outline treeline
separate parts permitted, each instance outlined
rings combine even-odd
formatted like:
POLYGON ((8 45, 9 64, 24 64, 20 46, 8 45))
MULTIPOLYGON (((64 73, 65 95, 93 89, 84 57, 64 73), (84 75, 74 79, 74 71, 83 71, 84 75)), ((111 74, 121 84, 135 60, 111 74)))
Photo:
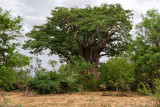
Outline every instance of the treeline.
POLYGON ((14 18, 11 16, 9 11, 0 10, 0 89, 5 91, 18 90, 16 89, 24 90, 27 86, 29 90, 35 91, 40 94, 47 94, 52 93, 56 94, 69 92, 96 91, 105 90, 128 91, 140 91, 149 94, 154 93, 159 96, 160 90, 160 79, 159 81, 160 73, 160 13, 156 9, 148 10, 142 17, 142 21, 136 25, 135 40, 133 40, 130 31, 132 28, 132 11, 128 10, 124 10, 120 4, 110 5, 104 4, 100 7, 91 7, 89 6, 83 9, 75 8, 68 9, 63 7, 59 7, 52 11, 52 17, 47 17, 47 23, 40 26, 35 26, 32 31, 26 34, 29 39, 23 46, 24 49, 30 49, 32 54, 41 54, 43 50, 50 49, 50 55, 55 54, 59 55, 61 62, 66 62, 66 64, 62 64, 58 70, 55 70, 56 62, 54 61, 50 61, 50 65, 54 68, 51 71, 41 67, 40 60, 37 60, 37 68, 31 65, 31 58, 21 54, 16 50, 16 46, 23 45, 12 41, 21 37, 22 19, 20 16, 14 18), (100 56, 109 56, 107 62, 99 63, 100 56), (35 71, 35 76, 31 75, 31 71, 35 71))

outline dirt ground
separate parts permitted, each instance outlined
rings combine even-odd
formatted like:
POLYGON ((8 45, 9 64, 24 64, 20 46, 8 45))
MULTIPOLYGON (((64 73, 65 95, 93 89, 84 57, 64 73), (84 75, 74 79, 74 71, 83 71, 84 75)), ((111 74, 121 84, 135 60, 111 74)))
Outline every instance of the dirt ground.
MULTIPOLYGON (((101 96, 105 94, 103 93, 109 93, 107 92, 88 92, 67 94, 49 95, 39 95, 27 97, 26 98, 25 93, 21 92, 8 92, 4 94, 5 99, 5 103, 6 103, 9 105, 13 105, 17 104, 17 107, 153 107, 154 102, 153 99, 148 96, 144 96, 136 94, 129 94, 126 96, 105 96, 101 96)), ((1 104, 2 106, 2 100, 3 100, 2 96, 0 98, 1 104)))

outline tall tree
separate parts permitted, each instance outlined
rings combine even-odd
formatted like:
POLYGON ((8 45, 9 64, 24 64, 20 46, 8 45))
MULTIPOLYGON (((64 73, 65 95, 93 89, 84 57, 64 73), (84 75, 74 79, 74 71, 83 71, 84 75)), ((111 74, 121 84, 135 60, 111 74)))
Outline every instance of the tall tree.
POLYGON ((109 4, 104 4, 99 7, 94 7, 88 6, 85 8, 70 8, 70 9, 63 7, 57 7, 54 11, 53 9, 51 14, 52 16, 47 18, 47 23, 40 26, 34 26, 34 27, 31 32, 26 35, 31 39, 29 40, 28 40, 24 46, 25 49, 31 49, 31 53, 39 53, 41 54, 43 50, 48 49, 50 49, 50 54, 58 54, 62 61, 66 61, 70 62, 71 60, 71 56, 80 56, 84 58, 87 62, 95 62, 98 67, 99 63, 99 59, 103 56, 111 56, 125 49, 125 45, 129 43, 128 42, 131 37, 130 33, 129 33, 132 28, 131 21, 133 13, 129 10, 124 10, 120 4, 108 5, 109 4))
POLYGON ((16 50, 16 46, 20 45, 12 40, 16 40, 16 38, 20 36, 20 31, 22 27, 22 22, 21 24, 22 18, 18 16, 19 17, 14 18, 11 16, 9 11, 3 11, 0 7, 0 89, 3 89, 7 90, 11 89, 12 83, 14 82, 16 74, 17 69, 25 66, 29 64, 29 58, 23 55, 18 53, 16 50))
POLYGON ((153 10, 148 10, 146 14, 144 15, 142 15, 142 22, 140 23, 136 26, 138 37, 137 39, 143 39, 142 44, 143 42, 143 47, 144 45, 147 46, 153 46, 157 47, 158 50, 160 47, 160 24, 159 26, 160 20, 160 12, 159 14, 158 10, 152 9, 153 10))
POLYGON ((142 15, 142 22, 139 23, 136 27, 137 33, 136 33, 138 37, 137 38, 134 45, 135 45, 135 50, 133 50, 134 52, 133 58, 136 64, 135 71, 137 80, 135 81, 140 82, 151 84, 153 83, 153 81, 155 78, 160 76, 160 12, 159 14, 158 10, 152 9, 153 10, 148 10, 146 14, 144 15, 142 15))

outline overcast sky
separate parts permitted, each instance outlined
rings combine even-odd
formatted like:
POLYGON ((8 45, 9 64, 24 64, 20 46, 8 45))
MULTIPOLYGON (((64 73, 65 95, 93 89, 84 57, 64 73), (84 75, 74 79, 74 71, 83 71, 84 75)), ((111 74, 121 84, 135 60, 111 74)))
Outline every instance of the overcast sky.
MULTIPOLYGON (((69 7, 78 7, 82 8, 86 6, 87 5, 95 6, 99 6, 103 3, 111 4, 120 3, 123 7, 124 9, 128 9, 133 10, 134 16, 134 24, 135 24, 141 21, 141 14, 145 14, 145 13, 148 9, 152 9, 154 8, 160 10, 160 0, 0 0, 0 7, 3 9, 8 10, 12 10, 11 12, 13 16, 17 16, 18 15, 22 17, 23 19, 24 27, 24 31, 25 33, 30 31, 33 27, 35 25, 40 25, 44 23, 45 23, 47 15, 48 16, 50 16, 51 10, 58 6, 69 7)), ((41 56, 42 61, 43 59, 44 65, 45 66, 47 66, 47 60, 50 59, 58 60, 58 57, 55 56, 49 57, 45 55, 41 56)), ((19 51, 24 54, 29 55, 28 52, 29 51, 21 51, 23 50, 19 51)), ((101 58, 101 61, 104 61, 105 59, 106 58, 101 58)))

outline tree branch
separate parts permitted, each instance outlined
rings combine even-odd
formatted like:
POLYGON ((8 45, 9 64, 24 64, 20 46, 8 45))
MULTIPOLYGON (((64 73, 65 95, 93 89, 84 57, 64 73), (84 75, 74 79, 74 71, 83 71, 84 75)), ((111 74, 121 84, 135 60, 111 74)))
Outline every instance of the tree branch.
POLYGON ((101 54, 100 57, 108 55, 109 56, 113 56, 115 55, 108 53, 104 53, 106 54, 101 54))
POLYGON ((119 41, 123 40, 119 37, 120 38, 116 37, 112 37, 114 38, 110 38, 111 43, 112 42, 115 41, 119 41))
POLYGON ((99 26, 98 26, 95 31, 96 31, 92 38, 91 39, 88 45, 90 47, 96 42, 96 38, 98 34, 99 26))
MULTIPOLYGON (((52 48, 54 47, 50 48, 48 47, 51 51, 51 52, 55 51, 63 56, 69 61, 71 61, 71 57, 70 56, 65 53, 67 52, 62 52, 58 49, 56 48, 52 48)), ((51 53, 50 52, 50 54, 51 54, 51 53)))
POLYGON ((115 51, 119 51, 114 49, 114 48, 108 46, 104 46, 104 50, 105 48, 115 51))
POLYGON ((99 49, 104 50, 102 49, 106 48, 106 45, 109 41, 110 43, 111 37, 112 36, 118 31, 114 30, 109 33, 107 33, 105 34, 103 39, 101 39, 101 42, 100 40, 96 48, 99 49))
POLYGON ((74 36, 74 40, 78 35, 79 33, 78 26, 76 25, 72 27, 76 30, 74 36))

